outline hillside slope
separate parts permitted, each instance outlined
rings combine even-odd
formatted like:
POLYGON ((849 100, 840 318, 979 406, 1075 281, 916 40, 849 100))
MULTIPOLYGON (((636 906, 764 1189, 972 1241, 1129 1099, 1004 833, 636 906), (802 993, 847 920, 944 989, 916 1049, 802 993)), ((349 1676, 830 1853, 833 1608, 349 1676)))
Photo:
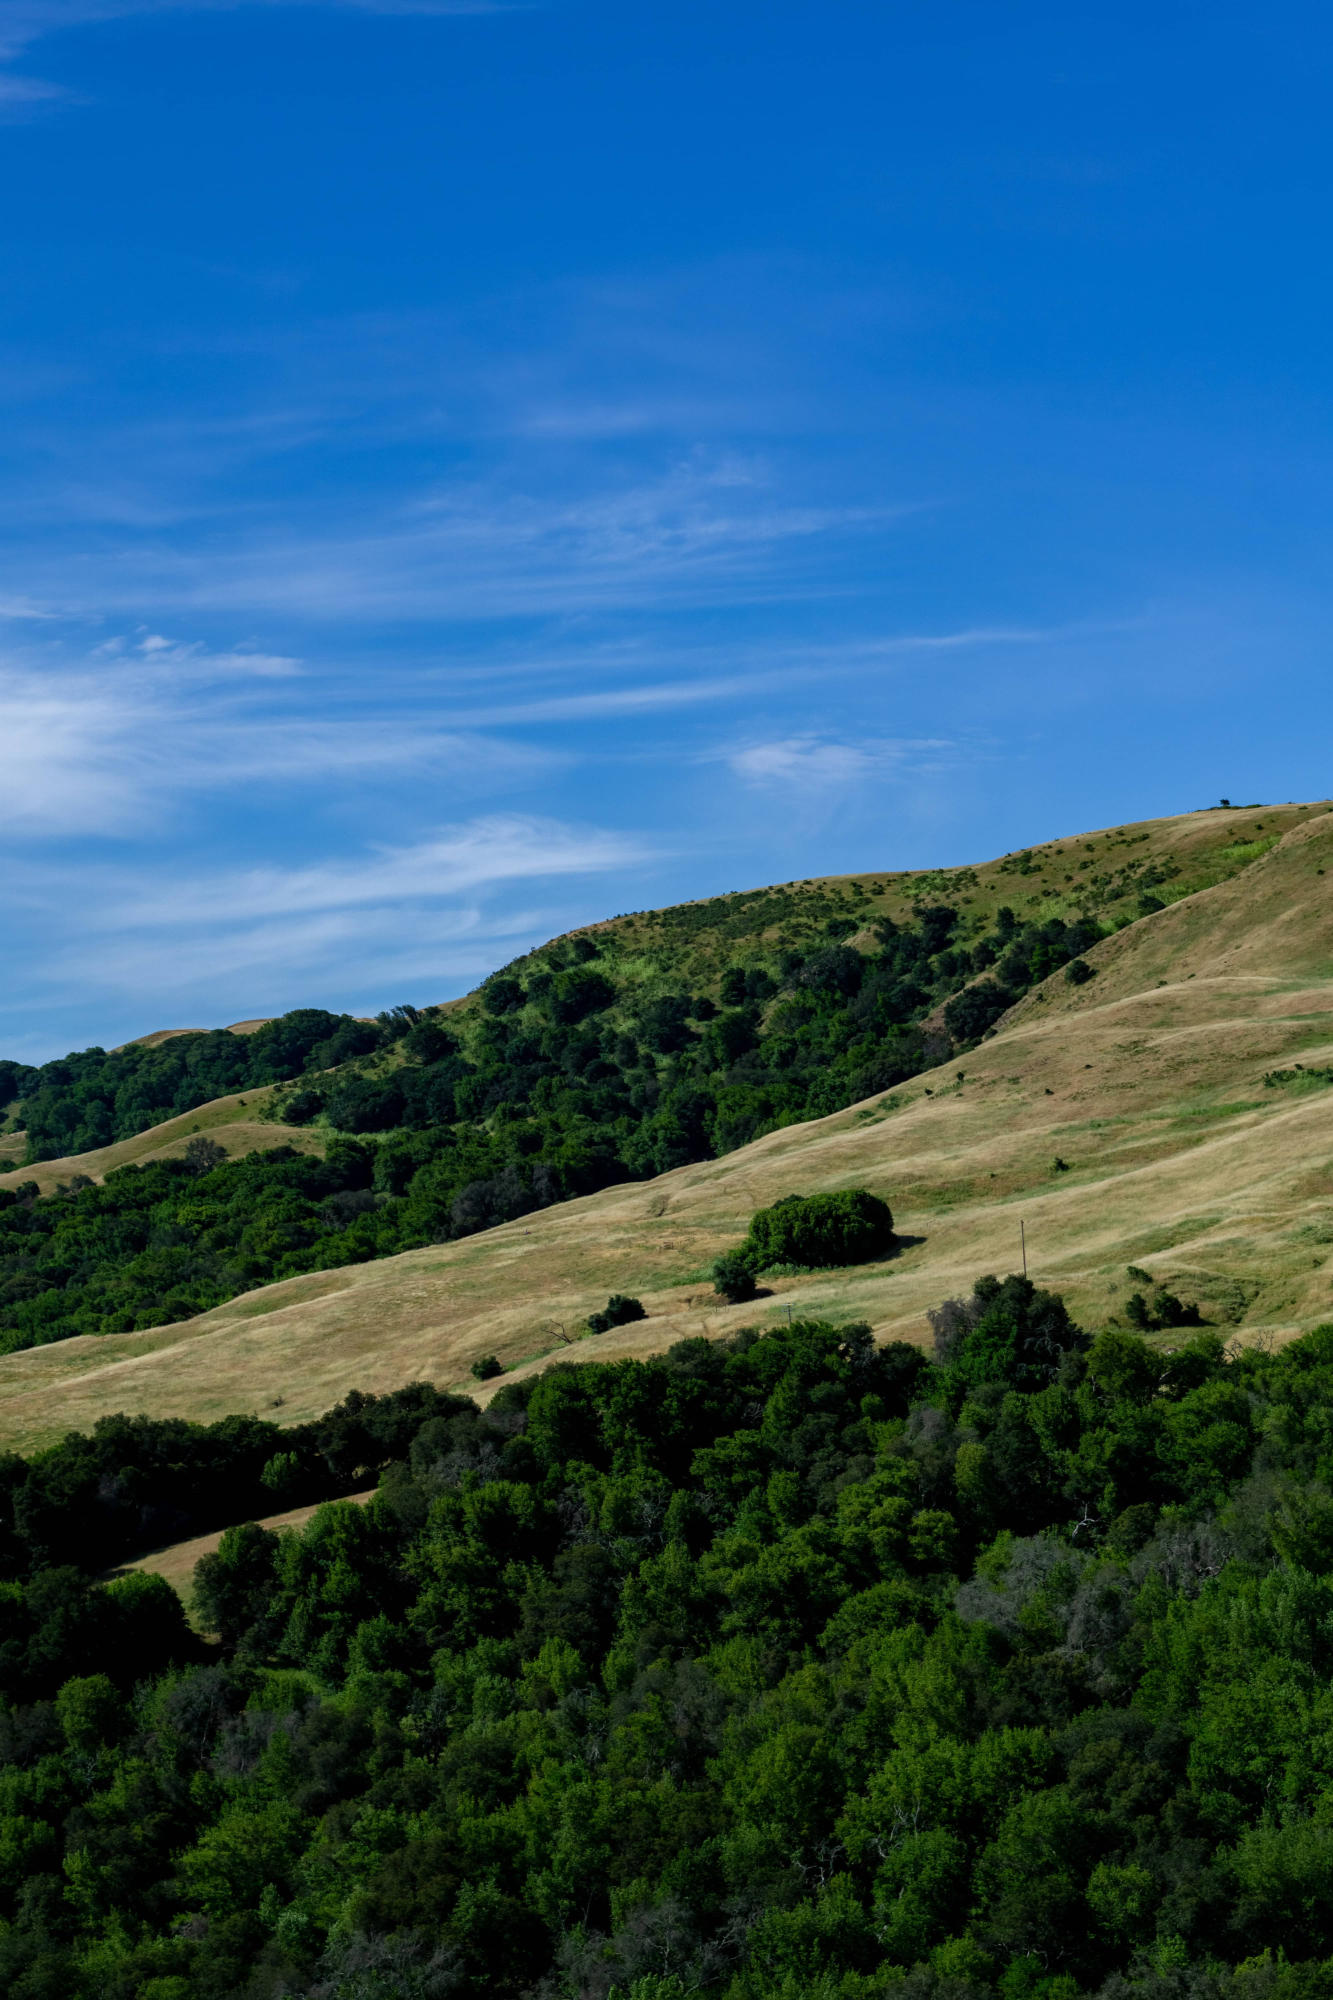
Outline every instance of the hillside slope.
POLYGON ((291 1127, 264 1117, 274 1091, 262 1088, 214 1100, 132 1136, 93 1151, 15 1167, 0 1176, 0 1187, 35 1183, 44 1196, 77 1174, 100 1182, 120 1167, 182 1157, 192 1137, 202 1134, 223 1145, 230 1155, 286 1144, 314 1154, 322 1154, 328 1135, 323 1130, 291 1127))
POLYGON ((1084 953, 1116 931, 1184 896, 1236 877, 1312 811, 1294 806, 1247 823, 1203 813, 1098 834, 974 868, 793 884, 610 920, 545 944, 447 1006, 390 1008, 368 1022, 312 1008, 222 1031, 158 1031, 110 1053, 94 1046, 35 1068, 0 1060, 7 1126, 35 1177, 0 1184, 0 1354, 81 1336, 141 1332, 195 1318, 260 1287, 461 1239, 579 1196, 726 1155, 765 1134, 837 1113, 967 1052, 1025 995, 1059 969, 1090 981, 1084 953), (194 1115, 272 1123, 313 1138, 283 1148, 283 1131, 210 1137, 180 1122, 194 1115))
MULTIPOLYGON (((655 1351, 688 1333, 721 1331, 795 1311, 869 1320, 879 1337, 925 1338, 927 1308, 987 1271, 1019 1268, 1022 1223, 1031 1274, 1063 1291, 1085 1325, 1104 1325, 1149 1272, 1245 1341, 1285 1338, 1333 1315, 1333 1088, 1333 948, 1333 818, 1324 807, 1265 812, 1240 870, 1136 922, 1087 952, 1097 977, 1078 987, 1057 972, 1026 997, 974 1052, 855 1107, 773 1132, 729 1155, 567 1202, 459 1241, 265 1287, 173 1328, 66 1341, 0 1359, 0 1442, 26 1447, 119 1408, 206 1418, 246 1409, 294 1422, 322 1410, 351 1388, 386 1389, 416 1377, 458 1383, 476 1357, 494 1351, 510 1368, 536 1368, 611 1290, 640 1295, 650 1318, 578 1349, 604 1358, 655 1351), (903 1248, 894 1259, 852 1271, 780 1278, 756 1305, 725 1308, 701 1274, 719 1249, 739 1238, 753 1209, 784 1193, 864 1184, 892 1202, 903 1248)), ((1254 815, 1218 823, 1196 815, 1117 833, 1121 842, 1188 862, 1252 830, 1254 815)), ((1016 871, 1004 861, 976 871, 963 894, 995 896, 1016 871)))

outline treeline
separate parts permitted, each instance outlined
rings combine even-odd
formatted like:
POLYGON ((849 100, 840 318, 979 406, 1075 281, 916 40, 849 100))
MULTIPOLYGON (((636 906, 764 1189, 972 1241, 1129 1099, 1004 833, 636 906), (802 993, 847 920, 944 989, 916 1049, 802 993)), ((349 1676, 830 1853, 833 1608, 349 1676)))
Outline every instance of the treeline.
POLYGON ((927 907, 911 929, 879 924, 876 952, 865 953, 835 939, 724 969, 712 995, 638 987, 614 952, 585 937, 561 942, 482 987, 480 1010, 459 1029, 405 1006, 368 1025, 312 1011, 284 1017, 249 1037, 210 1035, 48 1065, 24 1108, 39 1155, 86 1141, 95 1116, 152 1122, 140 1092, 151 1078, 177 1095, 150 1115, 163 1117, 190 1093, 230 1089, 281 1073, 297 1086, 278 1101, 288 1123, 321 1122, 337 1134, 323 1165, 282 1148, 200 1172, 190 1160, 117 1170, 99 1187, 77 1187, 37 1200, 35 1186, 0 1195, 0 1352, 76 1334, 146 1329, 192 1316, 258 1284, 456 1238, 601 1187, 725 1153, 775 1127, 832 1112, 900 1082, 981 1036, 1027 987, 1063 964, 1077 977, 1097 928, 1081 922, 1023 926, 1004 908, 991 929, 967 944, 957 910, 927 907), (922 1023, 943 1007, 944 1028, 923 1033, 922 1023), (123 1067, 123 1102, 105 1095, 123 1067))
MULTIPOLYGON (((562 1367, 502 1388, 487 1410, 418 1389, 341 1412, 346 1445, 293 1444, 334 1478, 383 1467, 369 1507, 330 1503, 301 1537, 235 1527, 197 1573, 198 1606, 222 1644, 209 1660, 151 1578, 99 1585, 81 1568, 35 1569, 6 1584, 0 1695, 0 1990, 66 2000, 371 2000, 371 1995, 552 2000, 988 2000, 1321 2000, 1333 1987, 1333 1748, 1328 1633, 1333 1629, 1332 1326, 1276 1354, 1226 1358, 1208 1333, 1165 1355, 1125 1331, 1086 1339, 1057 1298, 1011 1277, 935 1314, 936 1357, 815 1322, 680 1346, 652 1362, 562 1367)), ((24 1467, 16 1492, 57 1461, 165 1497, 183 1441, 171 1427, 118 1422, 24 1467)), ((265 1437, 216 1477, 217 1499, 248 1506, 265 1437)))
POLYGON ((226 1094, 296 1078, 307 1068, 324 1069, 381 1047, 399 1031, 400 1021, 388 1016, 371 1023, 317 1009, 300 1009, 243 1036, 220 1030, 176 1036, 154 1047, 132 1044, 110 1054, 97 1046, 36 1068, 0 1060, 0 1113, 19 1100, 28 1143, 25 1165, 101 1149, 226 1094))
POLYGON ((404 1457, 423 1423, 473 1406, 464 1400, 419 1383, 382 1397, 355 1392, 314 1422, 283 1427, 251 1416, 231 1416, 211 1425, 117 1415, 98 1420, 91 1434, 72 1433, 28 1462, 16 1455, 0 1456, 0 1581, 28 1582, 42 1571, 71 1565, 94 1576, 156 1548, 227 1526, 249 1515, 267 1515, 373 1487, 386 1464, 404 1457))

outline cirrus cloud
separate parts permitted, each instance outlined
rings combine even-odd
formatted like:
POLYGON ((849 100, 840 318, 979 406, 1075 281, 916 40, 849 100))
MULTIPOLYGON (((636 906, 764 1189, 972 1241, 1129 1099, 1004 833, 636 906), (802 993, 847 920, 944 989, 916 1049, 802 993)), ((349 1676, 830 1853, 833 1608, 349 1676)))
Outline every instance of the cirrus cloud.
POLYGON ((754 744, 729 754, 726 760, 739 778, 756 785, 791 785, 820 790, 857 783, 885 769, 920 762, 923 756, 935 756, 954 747, 944 739, 884 740, 861 743, 837 742, 810 735, 800 735, 754 744))
POLYGON ((31 869, 16 887, 29 907, 77 904, 78 920, 49 959, 45 975, 58 989, 78 981, 88 992, 120 998, 152 992, 157 1010, 191 1009, 221 1019, 302 1004, 302 996, 322 992, 335 1005, 384 1004, 382 995, 399 987, 431 1000, 556 932, 588 918, 569 898, 579 880, 642 867, 650 853, 636 837, 536 815, 486 815, 433 830, 417 841, 320 859, 305 865, 179 871, 148 882, 139 871, 31 869))
POLYGON ((413 712, 368 716, 356 711, 328 718, 275 707, 286 683, 302 675, 298 659, 255 651, 215 651, 148 632, 132 640, 114 639, 69 668, 27 655, 0 657, 0 736, 6 744, 6 778, 0 793, 0 828, 30 836, 131 835, 170 821, 182 800, 278 779, 291 788, 319 782, 434 772, 468 785, 519 780, 560 761, 548 751, 441 725, 416 704, 413 712))

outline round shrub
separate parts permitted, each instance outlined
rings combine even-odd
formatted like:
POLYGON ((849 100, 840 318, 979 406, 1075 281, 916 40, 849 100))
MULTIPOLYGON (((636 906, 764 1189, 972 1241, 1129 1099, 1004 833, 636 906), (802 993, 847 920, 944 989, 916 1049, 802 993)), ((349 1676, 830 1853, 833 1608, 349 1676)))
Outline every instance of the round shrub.
POLYGON ((718 1258, 712 1268, 712 1277, 715 1290, 732 1304, 749 1301, 756 1296, 756 1283, 751 1268, 744 1255, 729 1251, 718 1258))
POLYGON ((300 1126, 310 1123, 324 1108, 324 1098, 319 1091, 312 1089, 302 1089, 286 1101, 281 1114, 283 1122, 289 1125, 300 1126))
POLYGON ((611 1296, 604 1311, 589 1315, 587 1322, 590 1332, 600 1334, 618 1326, 646 1319, 647 1313, 641 1302, 635 1298, 617 1294, 611 1296))
POLYGON ((887 1204, 864 1189, 855 1189, 834 1193, 787 1197, 753 1215, 748 1234, 740 1253, 753 1271, 782 1263, 824 1268, 859 1263, 884 1253, 893 1242, 893 1218, 887 1204))

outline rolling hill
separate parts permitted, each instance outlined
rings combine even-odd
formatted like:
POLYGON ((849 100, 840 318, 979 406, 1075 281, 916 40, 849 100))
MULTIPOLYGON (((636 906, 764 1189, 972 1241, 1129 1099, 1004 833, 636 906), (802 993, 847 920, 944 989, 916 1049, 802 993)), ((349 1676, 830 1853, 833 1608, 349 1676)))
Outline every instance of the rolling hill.
MULTIPOLYGON (((1110 932, 1081 953, 1093 976, 1073 980, 1062 966, 1035 980, 980 1041, 949 1035, 949 1001, 996 978, 960 962, 921 998, 910 1031, 945 1059, 824 1116, 783 1123, 734 1150, 525 1212, 493 1228, 253 1289, 178 1324, 66 1339, 0 1357, 0 1443, 26 1449, 116 1409, 207 1418, 247 1410, 294 1423, 323 1410, 352 1388, 384 1390, 414 1378, 461 1384, 476 1358, 494 1352, 511 1372, 539 1370, 613 1290, 642 1297, 648 1320, 578 1344, 579 1357, 653 1353, 688 1333, 718 1333, 800 1312, 871 1323, 878 1338, 924 1339, 927 1309, 986 1271, 1021 1267, 1065 1294, 1076 1318, 1092 1329, 1123 1316, 1129 1295, 1162 1282, 1243 1343, 1282 1341, 1333 1314, 1333 901, 1333 820, 1327 803, 1185 815, 1063 840, 973 868, 812 881, 612 920, 588 933, 615 992, 608 1015, 682 987, 721 991, 732 970, 840 948, 873 956, 889 925, 904 931, 944 904, 957 916, 950 949, 990 934, 1005 909, 1016 926, 1095 924, 1110 932), (756 1304, 729 1308, 712 1294, 706 1267, 743 1233, 751 1211, 785 1193, 864 1185, 891 1201, 900 1238, 896 1257, 855 1270, 778 1276, 756 1304)), ((121 1142, 144 1158, 179 1152, 192 1132, 235 1126, 235 1143, 324 1148, 338 1139, 328 1124, 254 1124, 249 1090, 121 1142)), ((0 1176, 0 1187, 84 1172, 93 1180, 134 1157, 114 1145, 95 1157, 48 1162, 0 1176)), ((468 1051, 494 1020, 494 981, 437 1016, 468 1051)), ((353 1060, 353 1073, 379 1088, 405 1061, 401 1042, 353 1060)), ((526 993, 562 959, 554 945, 500 974, 526 993)), ((268 1091, 279 1113, 291 1085, 268 1091)))

